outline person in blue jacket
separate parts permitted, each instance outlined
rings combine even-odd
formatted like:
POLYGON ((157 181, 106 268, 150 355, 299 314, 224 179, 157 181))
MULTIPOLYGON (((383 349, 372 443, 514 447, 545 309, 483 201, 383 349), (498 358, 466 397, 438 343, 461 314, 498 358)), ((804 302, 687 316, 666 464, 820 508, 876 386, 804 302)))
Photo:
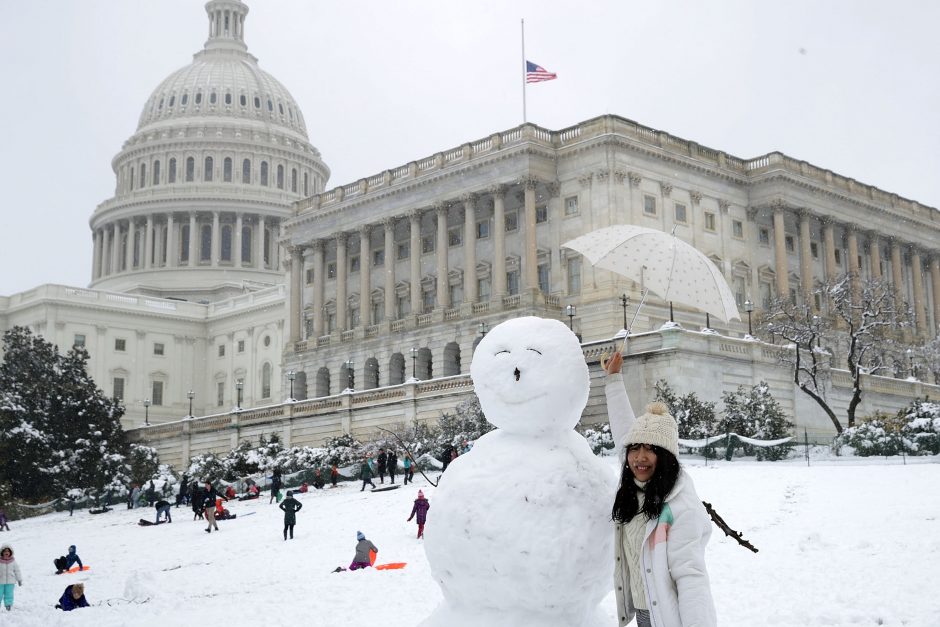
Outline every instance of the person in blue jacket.
POLYGON ((55 607, 64 611, 70 611, 82 607, 89 607, 89 604, 84 595, 84 583, 75 583, 67 587, 60 598, 58 603, 55 607))

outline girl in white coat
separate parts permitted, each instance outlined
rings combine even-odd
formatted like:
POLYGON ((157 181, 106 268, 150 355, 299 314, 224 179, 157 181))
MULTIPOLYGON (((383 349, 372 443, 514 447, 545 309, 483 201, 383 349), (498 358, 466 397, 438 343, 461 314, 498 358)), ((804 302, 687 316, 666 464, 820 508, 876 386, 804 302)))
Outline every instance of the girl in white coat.
POLYGON ((14 594, 14 584, 22 585, 22 576, 19 567, 14 558, 12 548, 7 544, 3 544, 0 548, 0 596, 7 611, 12 609, 14 594))
POLYGON ((620 372, 623 357, 616 352, 606 365, 608 375, 605 389, 612 432, 624 463, 621 480, 612 509, 615 526, 615 590, 617 599, 619 625, 627 625, 636 614, 638 627, 714 627, 717 623, 704 556, 711 530, 710 521, 689 477, 678 463, 678 432, 676 423, 663 402, 647 405, 647 413, 637 418, 630 405, 620 372))

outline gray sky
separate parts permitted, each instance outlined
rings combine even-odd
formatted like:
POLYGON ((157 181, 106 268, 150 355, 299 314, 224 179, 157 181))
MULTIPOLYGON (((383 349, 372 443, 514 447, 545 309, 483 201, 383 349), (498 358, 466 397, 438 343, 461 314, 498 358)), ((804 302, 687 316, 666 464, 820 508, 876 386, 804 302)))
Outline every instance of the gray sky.
MULTIPOLYGON (((771 3, 748 0, 601 0, 593 2, 525 1, 249 0, 245 42, 261 64, 291 91, 304 113, 310 138, 332 171, 329 189, 522 123, 520 18, 526 18, 526 57, 559 75, 559 79, 528 87, 528 121, 556 130, 608 112, 747 159, 775 150, 940 209, 940 38, 936 37, 940 3, 930 1, 798 0, 771 3)), ((163 78, 189 62, 206 40, 208 24, 201 0, 0 0, 0 119, 4 120, 0 153, 3 193, 0 233, 0 294, 9 295, 46 283, 86 286, 90 276, 92 245, 88 221, 96 205, 113 195, 115 180, 109 163, 136 126, 144 101, 163 78)))

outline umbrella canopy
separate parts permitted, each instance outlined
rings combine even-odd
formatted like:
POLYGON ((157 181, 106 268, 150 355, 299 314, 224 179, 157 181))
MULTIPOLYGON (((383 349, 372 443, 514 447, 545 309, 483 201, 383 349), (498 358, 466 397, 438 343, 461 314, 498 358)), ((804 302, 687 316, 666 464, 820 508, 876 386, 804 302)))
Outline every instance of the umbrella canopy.
POLYGON ((672 235, 655 229, 629 225, 616 225, 595 230, 561 245, 583 254, 596 267, 606 269, 636 281, 664 300, 683 304, 709 313, 725 321, 740 319, 733 293, 718 268, 703 253, 672 235))

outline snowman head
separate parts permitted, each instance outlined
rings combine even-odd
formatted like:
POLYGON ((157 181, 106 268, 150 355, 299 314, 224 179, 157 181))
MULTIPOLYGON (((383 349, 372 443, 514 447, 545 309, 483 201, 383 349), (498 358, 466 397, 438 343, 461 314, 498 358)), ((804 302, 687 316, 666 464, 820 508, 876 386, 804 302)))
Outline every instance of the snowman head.
POLYGON ((476 392, 487 420, 506 432, 534 436, 558 433, 572 429, 577 423, 586 404, 590 387, 588 370, 579 341, 569 328, 560 321, 535 317, 522 317, 503 322, 491 330, 479 343, 474 353, 470 370, 476 392))

